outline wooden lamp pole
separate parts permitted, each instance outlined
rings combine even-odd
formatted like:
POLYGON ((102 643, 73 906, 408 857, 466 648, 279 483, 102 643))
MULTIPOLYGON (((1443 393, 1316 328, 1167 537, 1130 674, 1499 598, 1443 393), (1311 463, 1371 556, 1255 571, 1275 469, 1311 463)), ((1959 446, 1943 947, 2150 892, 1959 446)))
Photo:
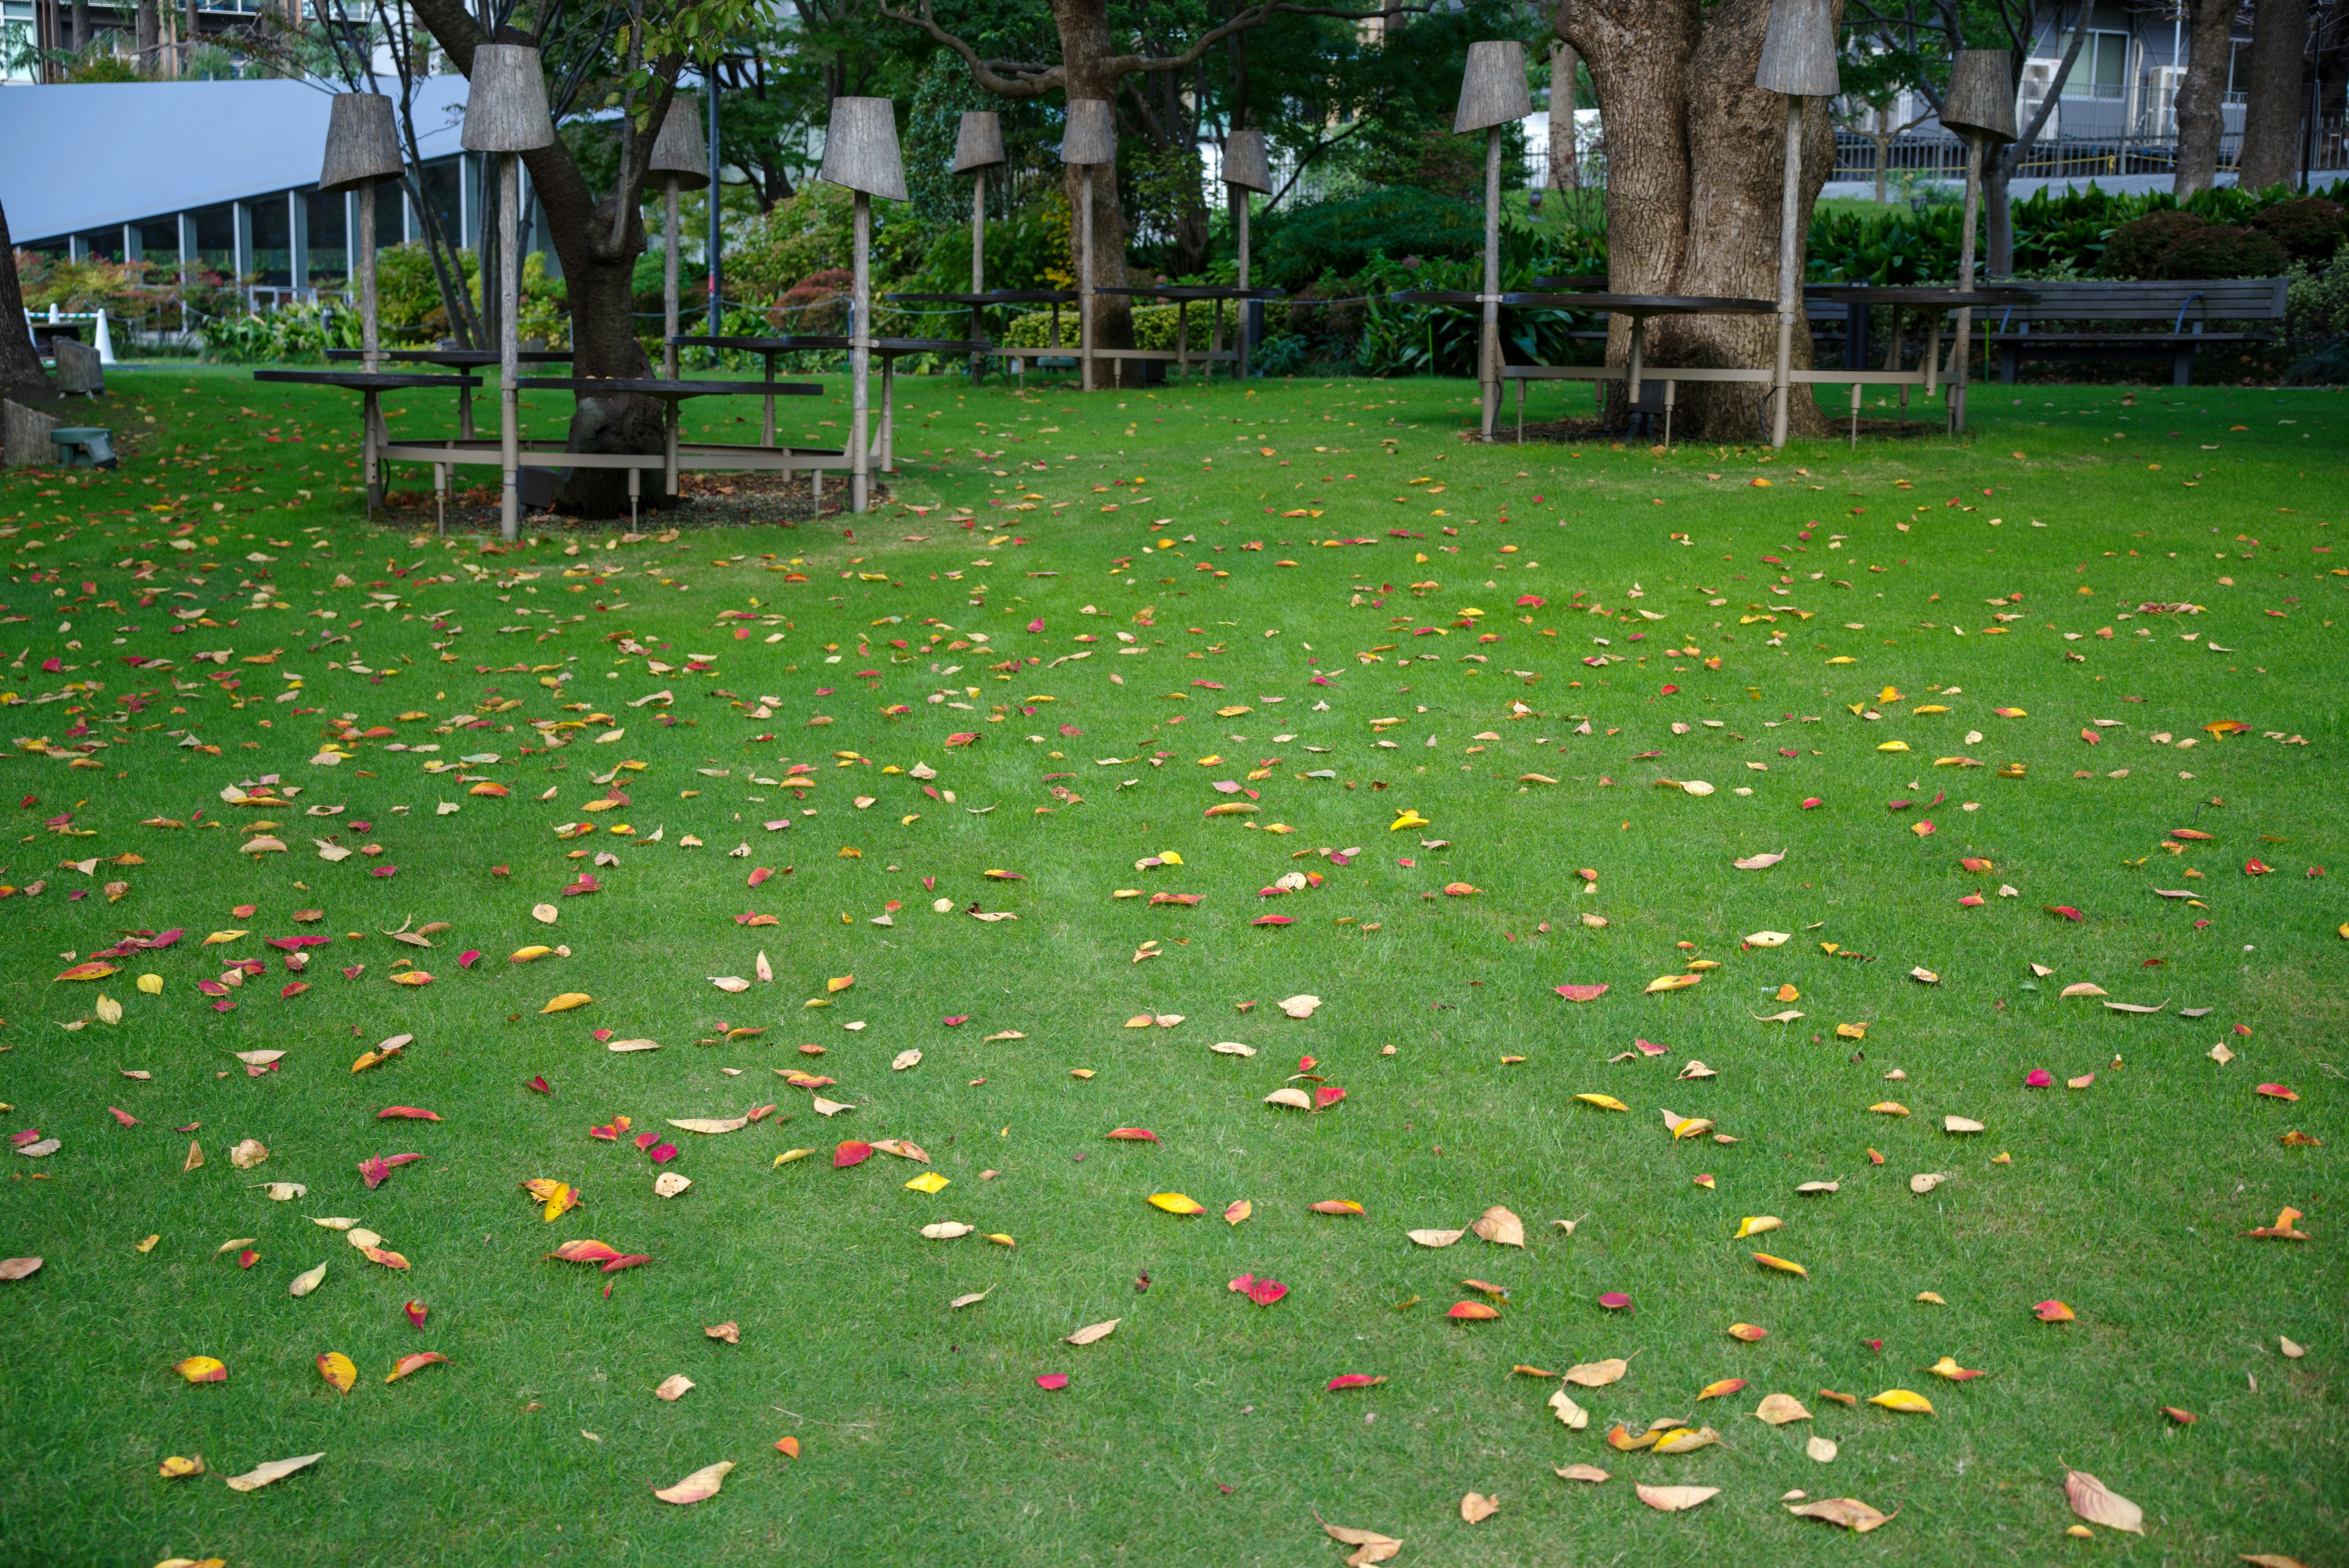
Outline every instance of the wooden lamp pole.
POLYGON ((502 472, 501 535, 509 543, 519 537, 519 256, 520 154, 551 145, 555 139, 545 91, 540 50, 527 46, 487 44, 475 47, 460 142, 468 151, 502 153, 500 294, 500 372, 502 472))
MULTIPOLYGON (((961 114, 953 169, 956 173, 968 172, 974 175, 971 225, 971 291, 974 296, 985 292, 984 250, 986 170, 1007 163, 998 114, 992 111, 968 111, 961 114)), ((980 306, 975 302, 971 307, 971 337, 975 341, 982 340, 980 306)), ((969 366, 974 386, 979 380, 983 369, 983 355, 974 352, 969 366)))
POLYGON ((851 511, 862 514, 869 504, 870 473, 870 361, 874 336, 871 327, 871 200, 875 195, 900 202, 909 200, 896 132, 894 102, 883 98, 854 97, 833 99, 821 178, 854 192, 854 275, 851 332, 852 417, 851 511))
POLYGON ((1756 87, 1785 96, 1785 129, 1771 445, 1782 449, 1787 439, 1790 415, 1792 334, 1800 306, 1803 236, 1799 231, 1803 126, 1806 98, 1833 98, 1839 90, 1835 26, 1826 0, 1776 0, 1773 6, 1756 74, 1756 87))
MULTIPOLYGON (((1958 289, 1962 295, 1974 292, 1976 228, 1980 205, 1982 164, 1986 145, 2010 143, 2017 139, 2011 56, 2006 50, 1966 49, 1956 56, 1940 118, 1943 126, 1968 140, 1968 159, 1958 289)), ((1956 339, 1952 347, 1947 417, 1951 433, 1963 433, 1972 312, 1970 306, 1957 312, 1956 339)))
POLYGON ((1080 168, 1079 257, 1081 389, 1091 392, 1095 385, 1093 358, 1095 286, 1093 232, 1093 183, 1097 168, 1107 165, 1114 171, 1117 150, 1112 104, 1102 99, 1071 99, 1068 103, 1061 155, 1064 164, 1080 168))
POLYGON ((1481 130, 1486 132, 1485 232, 1481 326, 1478 359, 1482 400, 1480 440, 1492 441, 1500 402, 1499 294, 1500 160, 1503 128, 1533 113, 1523 44, 1516 40, 1471 42, 1455 117, 1455 135, 1481 130))

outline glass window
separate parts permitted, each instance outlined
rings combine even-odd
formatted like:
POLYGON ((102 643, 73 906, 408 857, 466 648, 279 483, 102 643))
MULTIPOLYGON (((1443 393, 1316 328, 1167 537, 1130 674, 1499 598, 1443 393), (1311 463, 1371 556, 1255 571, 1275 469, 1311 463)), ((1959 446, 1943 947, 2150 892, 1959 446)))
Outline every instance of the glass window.
POLYGON ((2129 43, 2127 34, 2115 32, 2090 32, 2081 45, 2080 52, 2065 82, 2063 96, 2067 99, 2122 99, 2129 43))
POLYGON ((136 225, 143 259, 168 270, 176 267, 180 254, 180 230, 176 218, 148 221, 136 225))
POLYGON ((321 195, 314 190, 302 196, 306 204, 309 276, 304 283, 310 287, 339 287, 347 270, 347 202, 344 194, 321 195))
POLYGON ((252 265, 261 284, 281 287, 291 283, 291 214, 287 199, 283 194, 254 199, 248 205, 251 223, 252 265))
POLYGON ((37 36, 34 0, 0 0, 0 81, 32 81, 35 78, 34 54, 37 36))
POLYGON ((234 276, 236 269, 234 220, 233 208, 227 203, 198 210, 191 214, 195 230, 196 259, 203 269, 226 276, 234 276))

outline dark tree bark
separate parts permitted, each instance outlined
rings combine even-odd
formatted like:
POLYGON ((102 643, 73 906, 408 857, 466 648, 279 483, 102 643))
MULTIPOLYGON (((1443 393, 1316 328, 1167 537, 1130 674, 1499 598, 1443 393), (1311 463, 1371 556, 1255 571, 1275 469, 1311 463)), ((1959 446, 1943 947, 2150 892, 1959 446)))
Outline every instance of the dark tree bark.
POLYGON ((2306 94, 2303 71, 2309 32, 2310 0, 2256 0, 2239 181, 2244 190, 2257 190, 2279 183, 2296 184, 2301 159, 2301 131, 2306 94))
MULTIPOLYGON (((668 103, 681 59, 655 62, 657 97, 650 122, 640 133, 624 118, 622 162, 616 191, 598 200, 563 140, 523 156, 567 284, 574 349, 573 375, 585 378, 649 379, 654 371, 634 331, 632 282, 635 261, 648 246, 638 210, 647 161, 668 103)), ((666 432, 662 401, 637 394, 577 398, 566 443, 571 452, 647 453, 661 452, 666 432)), ((469 75, 476 46, 492 40, 458 0, 409 0, 413 11, 457 69, 469 75)), ((578 468, 554 500, 555 507, 594 518, 627 514, 626 476, 623 471, 578 468)))
POLYGON ((1578 73, 1578 57, 1573 47, 1560 38, 1551 47, 1548 142, 1548 188, 1563 191, 1579 188, 1578 150, 1575 118, 1578 73))
MULTIPOLYGON (((2081 51, 2087 34, 2085 20, 2093 0, 2080 0, 2069 47, 2059 62, 2038 111, 2020 126, 2016 141, 2001 147, 1985 147, 1982 151, 1982 199, 1985 223, 1984 270, 1992 280, 2011 276, 2013 266, 2013 202, 2009 194, 2013 174, 2057 109, 2064 86, 2081 51)), ((2020 50, 2011 56, 2015 84, 2019 87, 2023 60, 2020 50)))
POLYGON ((73 0, 70 8, 70 48, 78 54, 88 47, 92 36, 88 0, 73 0))
POLYGON ((2189 0, 2189 62, 2175 101, 2178 150, 2173 194, 2180 200, 2213 186, 2223 127, 2221 102, 2230 62, 2230 34, 2241 0, 2189 0))
POLYGON ((16 268, 15 251, 4 208, 0 208, 0 392, 48 396, 54 389, 41 364, 26 321, 20 279, 16 268))
POLYGON ((135 16, 135 33, 139 68, 144 74, 160 75, 160 16, 159 0, 138 0, 135 16))
MULTIPOLYGON (((1783 173, 1785 100, 1753 85, 1770 10, 1768 0, 1725 0, 1703 11, 1694 0, 1581 0, 1560 9, 1556 29, 1588 66, 1605 127, 1609 177, 1606 196, 1612 291, 1775 298, 1783 173)), ((1770 364, 1775 343, 1775 317, 1666 317, 1651 329, 1648 354, 1657 363, 1701 367, 1757 367, 1770 364)), ((1748 441, 1766 436, 1760 387, 1746 384, 1695 382, 1680 389, 1674 426, 1699 439, 1748 441)), ((1826 101, 1806 105, 1798 233, 1806 233, 1812 203, 1832 166, 1833 135, 1826 101)), ((1797 435, 1825 434, 1829 425, 1812 396, 1791 398, 1789 429, 1797 435)), ((1629 357, 1628 324, 1619 317, 1609 327, 1609 362, 1620 365, 1629 357)), ((1793 364, 1809 368, 1808 327, 1797 314, 1793 364)))

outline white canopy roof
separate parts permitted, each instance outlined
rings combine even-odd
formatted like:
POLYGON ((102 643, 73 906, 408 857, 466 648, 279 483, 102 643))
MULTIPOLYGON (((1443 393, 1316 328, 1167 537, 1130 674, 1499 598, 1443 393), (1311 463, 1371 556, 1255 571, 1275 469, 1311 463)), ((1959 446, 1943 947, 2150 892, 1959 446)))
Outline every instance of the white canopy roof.
MULTIPOLYGON (((253 80, 0 87, 0 199, 17 244, 310 186, 318 179, 328 115, 329 88, 300 80, 253 80)), ((430 78, 419 85, 413 113, 421 151, 426 160, 457 152, 467 83, 460 75, 430 78)))

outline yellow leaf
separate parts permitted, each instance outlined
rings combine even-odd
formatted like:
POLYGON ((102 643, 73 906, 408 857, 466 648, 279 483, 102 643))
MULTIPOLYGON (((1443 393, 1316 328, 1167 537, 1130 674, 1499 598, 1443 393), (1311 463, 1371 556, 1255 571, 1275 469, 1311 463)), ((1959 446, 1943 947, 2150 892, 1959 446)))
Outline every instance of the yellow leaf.
POLYGON ((1751 1255, 1756 1262, 1766 1268, 1807 1278, 1807 1270, 1798 1263, 1768 1253, 1755 1252, 1751 1255))
POLYGON ((1180 1216, 1185 1216, 1204 1212, 1205 1206, 1185 1195, 1176 1192, 1164 1192, 1150 1196, 1146 1201, 1164 1211, 1180 1216))
POLYGON ((826 979, 826 994, 835 994, 848 988, 854 984, 855 978, 852 975, 826 979))
POLYGON ((227 1375, 224 1364, 216 1358, 203 1355, 190 1356, 176 1365, 171 1368, 191 1383, 224 1382, 227 1375))
POLYGON ((1838 1038, 1857 1040, 1864 1039, 1868 1025, 1865 1022, 1857 1023, 1837 1023, 1835 1033, 1838 1038))
POLYGON ((1733 1239, 1744 1239, 1752 1235, 1782 1228, 1784 1221, 1776 1216, 1751 1216, 1744 1218, 1733 1239))
POLYGON ((543 1014, 569 1011, 590 1003, 593 999, 587 992, 564 992, 552 998, 541 1011, 543 1014))
POLYGON ((1628 1112, 1629 1106, 1615 1097, 1605 1094, 1589 1093, 1574 1095, 1574 1098, 1602 1109, 1622 1112, 1628 1112))
POLYGON ((206 947, 232 942, 242 939, 250 934, 248 930, 239 929, 216 930, 206 938, 201 945, 206 947))
POLYGON ((340 1393, 348 1393, 356 1383, 356 1366, 349 1357, 340 1352, 329 1352, 316 1355, 316 1364, 321 1376, 340 1393))
POLYGON ((1645 989, 1647 994, 1682 990, 1700 983, 1703 977, 1702 973, 1685 973, 1662 976, 1651 981, 1645 989))
POLYGON ((950 1179, 936 1171, 929 1171, 904 1184, 906 1189, 933 1196, 949 1184, 950 1179))
POLYGON ((1925 1397, 1906 1389, 1893 1388, 1871 1397, 1868 1402, 1896 1412, 1934 1415, 1933 1407, 1925 1397))

